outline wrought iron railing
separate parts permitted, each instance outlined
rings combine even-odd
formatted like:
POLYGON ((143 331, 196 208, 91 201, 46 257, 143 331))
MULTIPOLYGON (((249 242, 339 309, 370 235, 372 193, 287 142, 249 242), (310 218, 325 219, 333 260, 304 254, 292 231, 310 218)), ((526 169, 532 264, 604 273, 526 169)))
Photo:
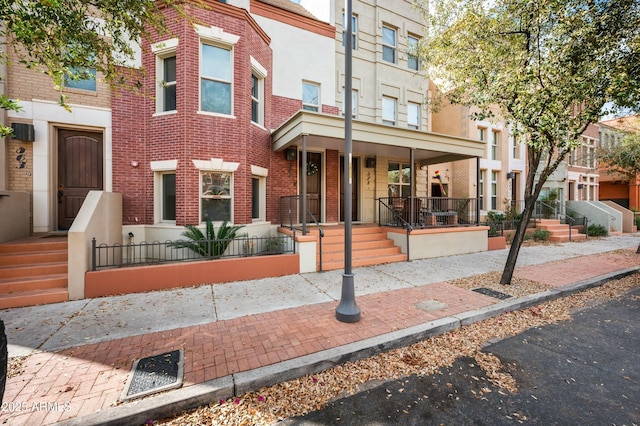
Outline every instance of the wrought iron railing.
POLYGON ((473 198, 425 197, 384 197, 379 199, 378 224, 382 226, 406 227, 405 223, 414 228, 450 227, 457 226, 479 226, 479 220, 477 208, 479 199, 473 198))
POLYGON ((107 245, 109 244, 98 244, 93 237, 92 242, 92 255, 91 270, 95 271, 102 268, 137 266, 190 261, 198 261, 225 258, 260 256, 289 253, 295 253, 295 232, 293 237, 284 235, 261 237, 241 237, 225 240, 200 240, 196 242, 204 249, 197 251, 187 246, 195 241, 189 240, 183 240, 159 242, 160 241, 107 245), (215 250, 207 250, 207 247, 212 247, 222 241, 227 245, 223 253, 219 255, 214 255, 215 250))
MULTIPOLYGON (((402 228, 406 229, 407 262, 410 260, 410 234, 413 229, 412 225, 404 219, 400 213, 393 208, 393 205, 387 203, 385 198, 380 198, 378 205, 378 217, 391 218, 390 222, 395 224, 399 224, 402 228)), ((379 226, 391 226, 389 225, 382 225, 381 221, 378 222, 379 226)))
MULTIPOLYGON (((289 229, 302 231, 304 236, 308 231, 306 227, 302 225, 302 219, 299 215, 302 210, 302 195, 293 195, 291 196, 283 196, 280 200, 280 222, 282 227, 289 229)), ((306 222, 313 222, 318 230, 319 238, 318 242, 319 260, 319 271, 323 272, 322 247, 322 240, 324 236, 324 230, 315 216, 309 208, 309 198, 307 195, 307 213, 306 222)))

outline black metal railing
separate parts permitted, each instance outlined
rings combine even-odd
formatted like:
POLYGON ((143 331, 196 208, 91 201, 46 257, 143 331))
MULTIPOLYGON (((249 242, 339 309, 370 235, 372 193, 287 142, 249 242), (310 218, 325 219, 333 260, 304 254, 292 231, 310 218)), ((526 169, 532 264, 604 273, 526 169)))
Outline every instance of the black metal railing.
POLYGON ((379 204, 378 213, 378 224, 381 226, 406 227, 405 223, 414 228, 450 227, 457 226, 475 226, 480 225, 477 208, 479 199, 473 198, 425 197, 384 197, 377 200, 379 204))
POLYGON ((504 236, 506 231, 515 231, 520 223, 520 220, 504 219, 505 220, 492 221, 488 221, 481 224, 489 227, 488 233, 489 237, 498 236, 504 236))
MULTIPOLYGON (((394 208, 392 204, 387 204, 388 199, 384 198, 380 198, 378 205, 378 216, 379 218, 383 217, 387 218, 385 223, 389 223, 398 224, 402 228, 406 229, 407 262, 410 260, 410 234, 414 227, 394 208)), ((397 226, 395 225, 382 225, 382 223, 379 219, 378 226, 397 226)))
MULTIPOLYGON (((291 196, 283 196, 280 200, 280 219, 281 227, 300 231, 305 235, 308 231, 306 227, 302 225, 302 219, 299 215, 302 210, 302 195, 293 195, 291 196)), ((323 272, 322 247, 322 240, 324 236, 324 230, 315 216, 310 209, 310 197, 307 195, 307 214, 305 222, 313 222, 318 230, 319 238, 318 242, 319 260, 319 271, 323 272)))
POLYGON ((92 239, 92 252, 91 271, 103 268, 137 266, 170 263, 174 262, 197 261, 227 258, 271 255, 276 254, 295 253, 295 231, 293 237, 284 235, 261 237, 241 237, 225 240, 183 240, 159 242, 160 241, 107 245, 109 244, 97 244, 95 238, 92 239), (226 247, 223 253, 218 255, 215 250, 209 249, 222 242, 226 247), (196 242, 201 249, 193 249, 188 246, 196 242))

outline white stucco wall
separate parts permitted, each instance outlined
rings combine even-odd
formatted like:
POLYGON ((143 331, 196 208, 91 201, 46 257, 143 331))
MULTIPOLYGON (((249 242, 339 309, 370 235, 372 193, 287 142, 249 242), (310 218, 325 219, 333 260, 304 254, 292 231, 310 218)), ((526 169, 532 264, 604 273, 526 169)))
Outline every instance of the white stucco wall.
POLYGON ((320 85, 321 95, 320 103, 325 105, 334 106, 336 89, 335 76, 335 43, 334 39, 317 34, 259 16, 254 16, 254 18, 270 37, 273 54, 273 95, 296 99, 302 99, 302 80, 312 82, 320 85), (306 54, 311 51, 314 54, 306 54))

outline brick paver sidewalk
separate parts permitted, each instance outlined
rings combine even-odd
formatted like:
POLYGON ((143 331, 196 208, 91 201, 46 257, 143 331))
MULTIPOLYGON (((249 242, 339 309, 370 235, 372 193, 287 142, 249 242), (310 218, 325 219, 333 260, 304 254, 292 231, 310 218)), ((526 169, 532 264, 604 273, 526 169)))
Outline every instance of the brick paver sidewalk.
MULTIPOLYGON (((185 355, 184 386, 191 385, 287 360, 487 306, 496 303, 497 299, 459 288, 445 282, 358 297, 357 302, 362 312, 362 320, 354 324, 340 323, 335 318, 336 302, 325 303, 242 317, 229 320, 130 337, 53 352, 36 353, 26 358, 21 374, 7 381, 1 422, 13 425, 41 425, 86 415, 116 404, 122 392, 133 362, 137 359, 183 348, 185 355), (415 305, 426 300, 437 300, 447 305, 444 309, 426 312, 415 305)), ((614 253, 607 253, 518 268, 514 276, 530 279, 553 286, 561 286, 638 265, 636 258, 614 253)))

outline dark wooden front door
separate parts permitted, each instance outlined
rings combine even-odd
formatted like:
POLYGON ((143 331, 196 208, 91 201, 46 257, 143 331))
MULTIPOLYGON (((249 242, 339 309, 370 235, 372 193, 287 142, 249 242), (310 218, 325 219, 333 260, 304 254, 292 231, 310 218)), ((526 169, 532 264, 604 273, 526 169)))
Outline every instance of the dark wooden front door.
MULTIPOLYGON (((321 221, 321 208, 322 196, 321 192, 322 188, 322 153, 307 153, 307 161, 308 165, 306 170, 302 170, 302 160, 300 164, 300 172, 306 174, 308 204, 307 204, 309 212, 319 221, 321 221)), ((307 215, 307 222, 312 222, 311 216, 307 215)), ((302 181, 302 174, 300 177, 300 181, 302 181)))
POLYGON ((68 130, 58 130, 58 174, 57 191, 58 213, 58 229, 63 230, 69 229, 80 209, 89 190, 103 190, 103 137, 102 133, 68 130))
MULTIPOLYGON (((353 157, 352 162, 352 221, 357 221, 359 216, 358 194, 359 182, 359 158, 353 157)), ((340 156, 340 221, 345 221, 344 210, 345 201, 344 197, 344 156, 340 156)))

